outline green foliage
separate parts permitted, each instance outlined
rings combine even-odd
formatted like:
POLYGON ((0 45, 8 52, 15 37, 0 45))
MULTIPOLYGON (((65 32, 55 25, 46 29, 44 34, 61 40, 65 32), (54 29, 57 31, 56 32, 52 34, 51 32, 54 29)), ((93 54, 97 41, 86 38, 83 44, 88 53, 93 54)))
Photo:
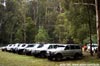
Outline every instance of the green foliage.
POLYGON ((49 36, 46 30, 42 27, 40 27, 36 36, 35 37, 35 41, 38 42, 49 42, 49 36))
MULTIPOLYGON (((9 43, 24 42, 31 43, 36 41, 37 42, 53 42, 62 43, 66 43, 70 40, 67 38, 71 38, 75 43, 84 43, 88 41, 89 31, 89 20, 91 23, 91 29, 92 29, 91 33, 92 35, 96 35, 96 23, 95 9, 94 6, 89 6, 89 7, 82 5, 76 5, 73 3, 79 1, 77 0, 42 0, 30 0, 32 1, 26 0, 7 0, 6 3, 6 8, 4 8, 1 4, 0 7, 0 39, 0 43, 9 43), (43 26, 45 27, 40 27, 39 29, 39 26, 43 26), (6 35, 6 39, 5 37, 6 35)), ((93 42, 96 42, 96 36, 95 37, 93 40, 93 42)), ((90 3, 94 1, 95 0, 91 0, 90 3)), ((2 0, 0 0, 1 3, 2 0)), ((88 2, 90 1, 85 1, 88 2)))
POLYGON ((68 19, 67 21, 65 14, 67 13, 62 13, 58 15, 57 20, 55 25, 55 29, 54 33, 56 37, 57 39, 58 37, 59 43, 66 43, 67 41, 67 39, 69 35, 68 31, 69 29, 69 24, 68 19))
MULTIPOLYGON (((92 37, 92 43, 97 43, 97 35, 95 34, 93 35, 92 35, 91 39, 92 37)), ((88 44, 90 40, 90 37, 87 37, 87 38, 83 40, 84 45, 85 44, 88 44)))
POLYGON ((18 42, 20 42, 18 43, 23 42, 23 34, 22 29, 20 29, 18 30, 17 31, 15 37, 17 38, 13 41, 18 42))
POLYGON ((77 43, 83 43, 83 39, 84 41, 89 35, 89 29, 90 31, 89 26, 89 20, 91 23, 91 30, 92 28, 91 34, 96 34, 96 21, 94 15, 95 17, 95 8, 91 6, 88 7, 83 5, 77 5, 73 4, 76 2, 73 0, 65 0, 65 4, 66 14, 68 20, 70 23, 70 27, 71 25, 70 29, 71 28, 69 32, 70 36, 72 37, 76 44, 77 43))
POLYGON ((33 20, 32 22, 32 20, 29 16, 26 20, 26 39, 28 43, 33 43, 35 38, 35 32, 36 30, 35 25, 33 20))
POLYGON ((24 27, 25 31, 23 31, 23 27, 20 27, 18 31, 17 29, 15 42, 17 41, 18 42, 23 42, 24 40, 22 39, 24 39, 23 35, 25 32, 26 41, 27 43, 31 43, 34 42, 35 32, 35 25, 31 18, 30 17, 26 17, 28 18, 24 21, 26 21, 24 24, 25 29, 24 27))

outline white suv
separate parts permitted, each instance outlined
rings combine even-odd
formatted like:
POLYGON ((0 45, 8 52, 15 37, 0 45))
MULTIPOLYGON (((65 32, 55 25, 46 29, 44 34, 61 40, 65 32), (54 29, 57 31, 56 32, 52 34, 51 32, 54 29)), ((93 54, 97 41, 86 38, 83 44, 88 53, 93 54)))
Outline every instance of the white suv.
POLYGON ((23 51, 24 54, 27 55, 31 55, 31 50, 34 48, 35 44, 31 44, 27 46, 23 51))
POLYGON ((16 52, 16 48, 20 46, 19 42, 18 44, 17 42, 12 48, 11 46, 11 50, 14 54, 16 52))
POLYGON ((9 44, 6 48, 6 50, 10 52, 12 47, 15 45, 13 44, 9 44))
POLYGON ((22 54, 24 49, 29 45, 27 44, 22 44, 18 47, 17 48, 17 52, 18 54, 22 54))
POLYGON ((34 53, 34 56, 38 56, 43 58, 46 57, 47 57, 47 51, 50 49, 56 48, 57 46, 57 44, 43 44, 37 48, 34 53))
MULTIPOLYGON (((92 51, 95 52, 97 51, 98 45, 99 44, 92 44, 92 51)), ((90 44, 87 44, 87 51, 90 52, 90 44)))
POLYGON ((49 50, 48 49, 47 55, 49 60, 61 60, 67 58, 81 58, 83 54, 82 53, 81 46, 80 46, 77 44, 68 44, 66 45, 62 45, 62 47, 58 47, 57 49, 49 50))
POLYGON ((34 55, 35 51, 38 47, 42 47, 44 45, 42 44, 35 44, 35 46, 33 48, 29 49, 31 51, 31 55, 34 55))

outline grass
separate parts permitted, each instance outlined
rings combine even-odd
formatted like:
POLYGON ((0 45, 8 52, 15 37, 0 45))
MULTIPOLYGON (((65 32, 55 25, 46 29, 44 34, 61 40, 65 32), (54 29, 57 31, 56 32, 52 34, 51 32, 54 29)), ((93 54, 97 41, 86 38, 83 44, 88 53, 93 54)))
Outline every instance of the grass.
POLYGON ((100 59, 98 59, 94 56, 95 57, 92 57, 88 55, 83 58, 84 59, 76 60, 71 60, 71 59, 58 62, 52 61, 48 61, 50 60, 40 58, 36 58, 32 56, 28 56, 15 54, 14 53, 4 52, 0 51, 0 66, 60 66, 60 64, 82 64, 86 63, 84 64, 88 63, 86 64, 93 63, 100 63, 100 59))

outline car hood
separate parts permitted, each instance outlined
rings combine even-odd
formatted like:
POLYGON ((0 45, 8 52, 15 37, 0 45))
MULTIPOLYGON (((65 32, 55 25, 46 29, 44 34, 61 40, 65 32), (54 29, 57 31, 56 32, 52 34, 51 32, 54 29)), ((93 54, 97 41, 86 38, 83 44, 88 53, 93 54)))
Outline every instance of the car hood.
POLYGON ((39 49, 35 49, 38 50, 47 50, 47 48, 37 48, 39 49))
POLYGON ((24 49, 26 47, 20 47, 17 49, 24 49))
POLYGON ((50 49, 46 51, 56 52, 54 51, 61 51, 65 49, 63 48, 58 48, 56 49, 50 49))
POLYGON ((32 50, 34 48, 24 48, 27 50, 32 50))

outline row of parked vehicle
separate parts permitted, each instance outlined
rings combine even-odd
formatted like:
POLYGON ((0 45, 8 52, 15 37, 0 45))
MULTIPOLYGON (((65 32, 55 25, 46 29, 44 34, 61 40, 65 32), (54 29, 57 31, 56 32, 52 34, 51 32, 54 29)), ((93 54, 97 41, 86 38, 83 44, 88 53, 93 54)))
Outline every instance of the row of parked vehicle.
POLYGON ((61 60, 67 58, 73 58, 77 59, 78 58, 82 58, 82 54, 83 56, 81 46, 77 44, 29 44, 21 43, 17 43, 15 44, 8 44, 8 45, 1 48, 2 51, 6 51, 15 53, 28 55, 32 55, 36 57, 39 57, 44 58, 45 57, 49 59, 50 60, 61 60))

